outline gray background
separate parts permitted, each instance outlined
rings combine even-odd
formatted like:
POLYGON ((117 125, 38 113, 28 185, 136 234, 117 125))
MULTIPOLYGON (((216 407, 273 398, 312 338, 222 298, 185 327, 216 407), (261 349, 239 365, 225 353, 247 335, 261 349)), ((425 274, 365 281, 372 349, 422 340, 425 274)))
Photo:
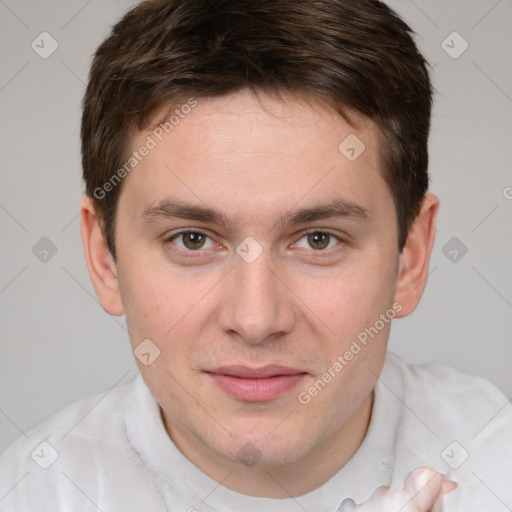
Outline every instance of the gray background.
MULTIPOLYGON (((82 192, 79 146, 80 105, 92 54, 111 26, 132 3, 126 0, 47 0, 0 0, 0 103, 1 113, 0 224, 2 253, 0 271, 1 351, 0 364, 0 452, 11 441, 66 405, 83 396, 104 391, 133 378, 137 374, 123 319, 109 316, 99 306, 86 271, 79 232, 78 207, 82 192), (56 51, 44 60, 30 45, 45 30, 59 43, 56 51), (57 254, 48 253, 46 263, 36 257, 41 237, 48 237, 57 248, 57 254)), ((512 393, 511 361, 512 293, 512 64, 512 0, 394 0, 390 3, 418 33, 418 44, 433 67, 433 80, 437 90, 431 141, 431 190, 439 196, 442 203, 427 289, 419 308, 411 317, 394 322, 390 347, 410 362, 440 361, 492 380, 510 397, 512 393), (457 36, 448 36, 456 30, 470 46, 456 58, 465 43, 457 36), (462 257, 462 243, 468 250, 462 257)), ((47 38, 44 50, 51 48, 47 38)))

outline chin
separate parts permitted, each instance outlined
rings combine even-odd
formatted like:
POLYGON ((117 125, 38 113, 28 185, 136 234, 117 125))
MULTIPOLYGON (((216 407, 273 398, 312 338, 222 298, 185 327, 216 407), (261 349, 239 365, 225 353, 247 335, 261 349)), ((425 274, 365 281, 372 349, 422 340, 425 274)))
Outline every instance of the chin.
POLYGON ((284 426, 285 422, 276 428, 279 422, 260 421, 258 425, 252 420, 249 425, 239 425, 237 429, 230 430, 232 436, 226 435, 216 438, 213 444, 206 442, 207 446, 219 457, 231 463, 240 464, 250 467, 271 467, 292 464, 303 458, 319 442, 318 435, 313 435, 307 428, 297 429, 297 424, 292 425, 294 430, 290 430, 290 425, 284 426), (282 428, 281 432, 277 431, 282 428))

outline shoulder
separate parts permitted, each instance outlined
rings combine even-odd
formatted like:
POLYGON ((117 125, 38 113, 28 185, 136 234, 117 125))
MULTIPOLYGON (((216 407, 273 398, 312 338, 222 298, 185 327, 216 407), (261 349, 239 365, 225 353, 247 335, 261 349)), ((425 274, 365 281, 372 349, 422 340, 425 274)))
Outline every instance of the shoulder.
POLYGON ((512 406, 502 391, 486 379, 460 371, 448 365, 440 363, 425 363, 417 364, 405 363, 395 354, 390 352, 387 357, 386 364, 396 376, 395 379, 396 385, 400 387, 403 399, 409 404, 417 405, 422 409, 434 408, 437 415, 450 418, 457 412, 467 417, 485 416, 487 412, 495 412, 502 408, 505 415, 512 421, 512 406))
POLYGON ((448 503, 455 510, 475 511, 480 510, 509 510, 505 504, 512 505, 512 491, 509 484, 509 476, 512 472, 512 405, 504 393, 486 379, 465 373, 447 365, 438 363, 418 364, 405 364, 397 355, 390 353, 387 359, 383 378, 388 378, 395 399, 400 401, 401 416, 395 449, 395 482, 401 482, 412 469, 422 465, 431 466, 459 484, 458 488, 447 497, 448 503))
POLYGON ((41 424, 25 433, 12 443, 0 457, 0 497, 4 497, 6 505, 12 502, 14 507, 35 506, 40 510, 50 510, 54 503, 55 496, 65 496, 66 492, 60 489, 73 487, 73 475, 86 468, 89 474, 107 471, 106 464, 125 464, 129 453, 126 440, 124 411, 127 403, 137 394, 141 378, 140 375, 131 382, 99 394, 82 399, 68 406, 41 424), (37 497, 37 501, 29 501, 37 497))

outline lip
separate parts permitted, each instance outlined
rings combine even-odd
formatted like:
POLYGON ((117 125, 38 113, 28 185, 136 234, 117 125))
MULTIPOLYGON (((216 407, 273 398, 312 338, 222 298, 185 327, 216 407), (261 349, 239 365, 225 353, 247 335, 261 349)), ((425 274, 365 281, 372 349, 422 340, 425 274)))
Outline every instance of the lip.
POLYGON ((297 369, 279 365, 271 365, 258 368, 253 368, 242 366, 225 366, 206 372, 209 376, 222 390, 236 399, 248 402, 263 402, 272 400, 276 398, 297 385, 307 374, 307 373, 297 369))

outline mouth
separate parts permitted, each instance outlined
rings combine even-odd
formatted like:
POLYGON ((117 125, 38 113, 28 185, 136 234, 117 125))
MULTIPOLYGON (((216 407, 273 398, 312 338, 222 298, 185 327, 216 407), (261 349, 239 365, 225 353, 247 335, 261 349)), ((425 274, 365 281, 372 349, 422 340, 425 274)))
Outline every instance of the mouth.
POLYGON ((223 366, 210 371, 205 372, 219 388, 232 397, 239 400, 247 402, 264 402, 272 400, 290 390, 294 387, 308 374, 301 370, 278 365, 271 365, 258 368, 251 368, 243 366, 223 366))

